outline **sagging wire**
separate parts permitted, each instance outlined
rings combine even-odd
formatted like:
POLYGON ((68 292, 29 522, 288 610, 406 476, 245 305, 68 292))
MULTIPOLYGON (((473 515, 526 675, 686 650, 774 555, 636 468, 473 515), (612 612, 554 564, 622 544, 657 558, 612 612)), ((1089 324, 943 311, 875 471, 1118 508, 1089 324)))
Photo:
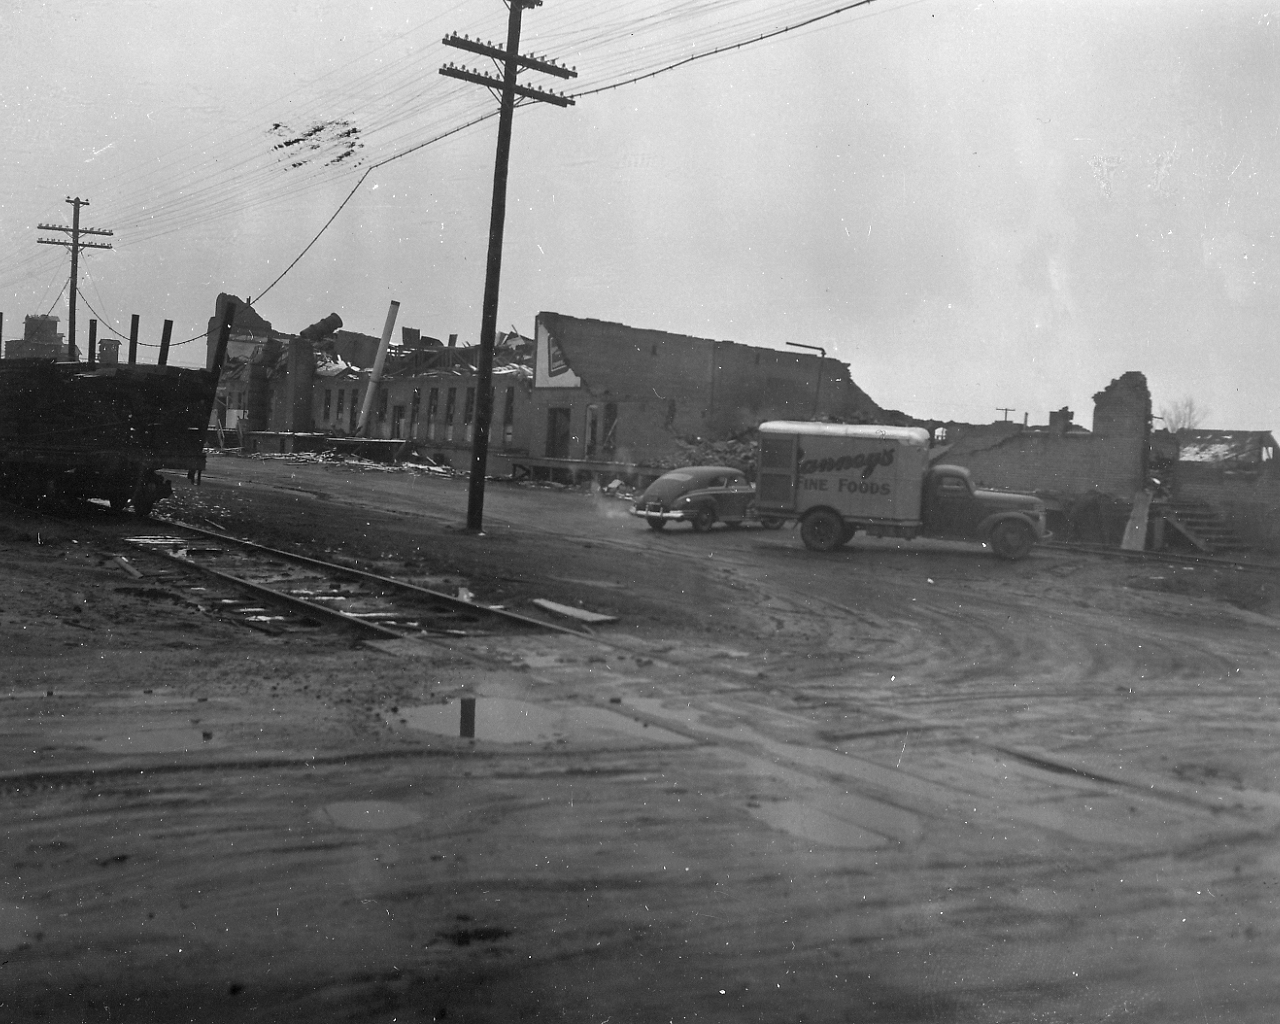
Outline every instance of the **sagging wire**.
POLYGON ((654 71, 645 73, 613 84, 570 94, 575 99, 597 94, 650 79, 693 63, 725 53, 735 51, 773 39, 790 32, 797 31, 854 9, 869 5, 876 0, 856 0, 841 7, 793 24, 760 35, 755 38, 714 48, 682 59, 654 71))
MULTIPOLYGON (((613 84, 570 94, 575 98, 585 97, 651 79, 701 60, 768 41, 790 32, 797 31, 875 2, 875 0, 855 0, 834 9, 737 43, 721 46, 687 57, 656 70, 613 84)), ((294 268, 327 230, 354 196, 372 171, 398 160, 461 131, 491 118, 499 111, 491 111, 467 123, 395 154, 368 167, 332 215, 293 261, 257 296, 260 300, 294 268)))
POLYGON ((354 196, 372 172, 390 163, 491 118, 496 115, 498 111, 490 111, 467 123, 456 127, 435 137, 369 166, 362 174, 354 186, 331 216, 307 245, 279 276, 255 296, 260 300, 295 267, 326 231, 354 196))
POLYGON ((45 315, 50 315, 61 299, 63 295, 67 290, 69 283, 69 278, 64 284, 53 301, 45 315))

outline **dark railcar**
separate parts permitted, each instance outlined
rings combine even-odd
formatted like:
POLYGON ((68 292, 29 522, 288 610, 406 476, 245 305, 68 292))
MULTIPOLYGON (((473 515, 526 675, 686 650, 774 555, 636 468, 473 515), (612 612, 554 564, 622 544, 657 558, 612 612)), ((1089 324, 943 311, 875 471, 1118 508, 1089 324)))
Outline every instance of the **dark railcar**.
POLYGON ((119 510, 131 504, 140 515, 148 515, 154 503, 172 492, 171 484, 156 472, 162 469, 185 470, 192 480, 205 467, 204 444, 218 378, 214 371, 165 366, 113 365, 89 369, 86 364, 39 359, 0 360, 0 494, 20 500, 33 500, 43 496, 75 499, 102 498, 119 510))

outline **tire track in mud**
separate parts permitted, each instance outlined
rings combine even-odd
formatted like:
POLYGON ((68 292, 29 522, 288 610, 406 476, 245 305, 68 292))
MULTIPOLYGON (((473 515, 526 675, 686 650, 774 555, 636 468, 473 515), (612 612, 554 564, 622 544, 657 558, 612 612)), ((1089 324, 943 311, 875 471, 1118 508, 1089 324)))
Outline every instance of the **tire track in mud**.
POLYGON ((1006 691, 1014 684, 1034 683, 1037 691, 1050 687, 1072 691, 1111 684, 1129 687, 1145 680, 1223 680, 1236 677, 1241 666, 1258 667, 1266 661, 1271 638, 1245 619, 1234 623, 1233 635, 1224 638, 1240 648, 1240 653, 1225 653, 1219 641, 1198 639, 1146 610, 1128 620, 1040 599, 979 592, 974 589, 896 579, 868 587, 865 576, 841 578, 834 574, 825 581, 825 593, 815 594, 810 580, 796 580, 793 575, 773 579, 772 608, 809 641, 822 643, 806 660, 807 674, 811 681, 887 681, 892 676, 911 685, 946 687, 950 696, 969 697, 975 687, 1006 691))

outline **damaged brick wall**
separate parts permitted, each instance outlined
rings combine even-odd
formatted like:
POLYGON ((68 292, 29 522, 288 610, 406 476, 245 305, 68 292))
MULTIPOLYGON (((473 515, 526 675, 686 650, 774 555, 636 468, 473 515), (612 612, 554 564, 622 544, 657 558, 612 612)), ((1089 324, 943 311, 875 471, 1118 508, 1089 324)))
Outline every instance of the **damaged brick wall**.
MULTIPOLYGON (((606 405, 615 411, 616 426, 610 459, 640 465, 663 465, 680 456, 682 442, 724 440, 751 431, 763 420, 782 418, 809 419, 814 412, 819 357, 761 348, 543 312, 537 318, 538 349, 550 359, 549 337, 573 372, 559 375, 572 386, 549 386, 557 378, 543 371, 531 408, 530 449, 535 456, 590 458, 590 424, 606 405), (551 431, 563 429, 564 416, 570 425, 566 454, 550 455, 561 450, 551 431)), ((829 357, 822 361, 821 412, 849 421, 873 421, 879 408, 851 381, 847 365, 829 357)))
POLYGON ((1108 387, 1095 395, 1093 432, 1071 431, 1059 420, 1053 429, 1024 429, 1015 424, 995 424, 990 434, 976 429, 965 434, 936 460, 967 466, 981 486, 1068 496, 1097 492, 1128 500, 1145 485, 1150 431, 1151 399, 1144 375, 1131 371, 1112 381, 1108 387))
POLYGON ((770 419, 809 420, 817 413, 820 418, 834 417, 843 422, 876 422, 879 408, 851 379, 848 366, 834 358, 752 347, 729 342, 720 342, 716 344, 712 412, 708 426, 710 433, 717 438, 733 437, 770 419))

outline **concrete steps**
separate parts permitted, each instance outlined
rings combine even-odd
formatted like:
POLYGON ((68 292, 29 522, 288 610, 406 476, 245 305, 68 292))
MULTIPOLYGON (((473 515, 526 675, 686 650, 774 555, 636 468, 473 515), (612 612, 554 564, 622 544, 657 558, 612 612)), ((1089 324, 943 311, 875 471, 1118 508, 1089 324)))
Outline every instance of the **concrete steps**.
POLYGON ((1205 502, 1171 501, 1152 505, 1153 517, 1163 518, 1166 539, 1170 530, 1180 534, 1199 550, 1208 554, 1227 554, 1240 553, 1249 550, 1249 546, 1239 538, 1221 513, 1205 502))

